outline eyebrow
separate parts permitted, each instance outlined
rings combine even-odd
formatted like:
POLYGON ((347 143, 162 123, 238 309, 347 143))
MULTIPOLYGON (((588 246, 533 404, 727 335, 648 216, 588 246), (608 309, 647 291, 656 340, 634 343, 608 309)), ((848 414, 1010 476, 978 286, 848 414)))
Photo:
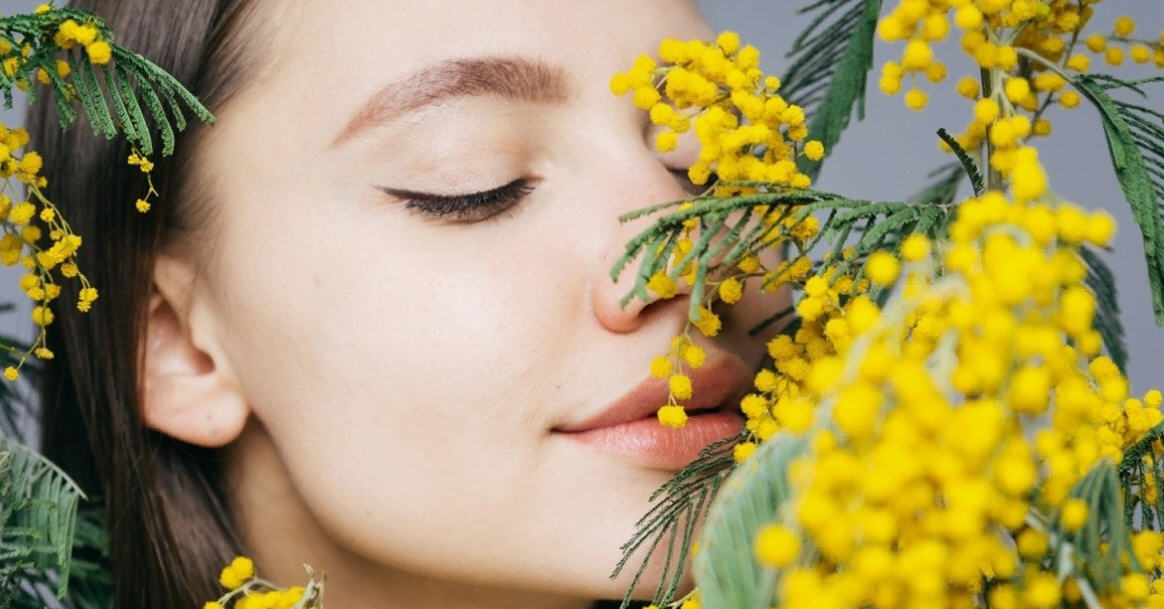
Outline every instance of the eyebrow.
POLYGON ((455 97, 493 95, 513 100, 544 103, 561 103, 569 94, 568 78, 562 68, 537 60, 515 57, 478 57, 446 60, 420 70, 387 85, 371 96, 327 147, 335 148, 365 129, 387 122, 401 114, 438 101, 455 97))

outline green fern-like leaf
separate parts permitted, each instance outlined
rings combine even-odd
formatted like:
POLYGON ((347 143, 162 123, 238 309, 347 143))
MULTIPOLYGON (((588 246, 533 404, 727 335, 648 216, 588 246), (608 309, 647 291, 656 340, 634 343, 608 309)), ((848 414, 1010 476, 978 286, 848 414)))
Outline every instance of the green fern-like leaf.
MULTIPOLYGON (((797 13, 815 13, 813 20, 794 42, 788 56, 793 60, 782 78, 780 93, 789 103, 801 106, 809 117, 809 136, 822 142, 827 154, 840 139, 841 134, 848 125, 855 106, 860 121, 864 119, 864 105, 867 77, 872 66, 874 34, 882 0, 819 0, 801 9, 797 13)), ((799 170, 815 180, 820 171, 821 163, 801 159, 799 170)))
MULTIPOLYGON (((113 609, 112 578, 109 562, 109 551, 103 507, 98 500, 82 503, 78 510, 73 553, 70 564, 67 596, 58 599, 52 592, 59 585, 59 576, 55 572, 32 569, 26 570, 19 576, 17 584, 25 593, 16 596, 12 609, 38 609, 59 604, 68 609, 113 609)), ((0 607, 6 606, 0 600, 0 607)))
POLYGON ((709 514, 700 539, 699 550, 693 561, 693 569, 702 605, 708 609, 766 609, 774 605, 773 593, 777 575, 774 570, 759 564, 754 558, 753 546, 756 535, 760 528, 776 519, 783 504, 790 494, 786 473, 789 462, 804 449, 805 439, 781 433, 760 445, 752 456, 737 467, 726 480, 709 514))
POLYGON ((694 528, 714 497, 734 462, 731 449, 735 442, 742 438, 742 434, 712 444, 704 448, 696 459, 651 494, 650 502, 662 499, 636 523, 636 532, 622 547, 623 555, 610 577, 617 577, 634 553, 646 543, 651 542, 619 608, 625 609, 629 606, 633 590, 649 563, 651 557, 665 536, 669 538, 666 562, 653 603, 659 607, 670 602, 681 579, 694 537, 694 528), (677 549, 675 545, 681 527, 684 534, 677 549), (672 566, 672 557, 679 559, 672 566))
POLYGON ((971 182, 975 197, 981 195, 985 188, 985 181, 977 165, 957 141, 943 128, 937 130, 938 136, 951 148, 964 169, 971 182))
POLYGON ((1121 319, 1114 274, 1097 252, 1084 246, 1079 251, 1087 270, 1085 285, 1094 293, 1097 305, 1093 326, 1102 336, 1105 348, 1108 354, 1121 370, 1126 372, 1128 354, 1124 339, 1124 330, 1121 319))
POLYGON ((1159 423, 1124 451, 1118 472, 1122 489, 1137 489, 1134 501, 1130 501, 1126 507, 1128 520, 1139 517, 1142 528, 1158 531, 1164 530, 1164 493, 1157 491, 1153 501, 1145 490, 1153 485, 1157 489, 1164 488, 1164 460, 1153 457, 1153 444, 1164 441, 1164 423, 1159 423))
POLYGON ((12 88, 23 81, 31 103, 38 96, 36 76, 41 69, 50 81, 49 89, 55 97, 61 129, 68 129, 78 118, 72 102, 79 102, 95 134, 111 139, 121 134, 145 155, 152 155, 155 149, 151 131, 156 129, 160 136, 162 157, 172 154, 175 142, 175 131, 184 130, 187 124, 184 112, 190 111, 201 121, 214 124, 214 116, 175 78, 142 56, 114 43, 114 33, 101 18, 86 11, 74 9, 53 9, 41 14, 23 14, 0 18, 0 36, 12 44, 17 55, 22 44, 30 47, 29 56, 12 76, 0 70, 0 89, 3 93, 5 108, 13 105, 12 88), (62 49, 53 42, 53 36, 61 23, 68 19, 94 25, 112 48, 112 62, 95 68, 83 48, 62 49), (71 78, 63 78, 57 73, 56 62, 59 58, 69 65, 71 78))
MULTIPOLYGON (((695 264, 696 276, 692 288, 689 315, 698 320, 697 308, 702 304, 706 278, 720 268, 734 265, 741 257, 769 246, 762 241, 770 229, 759 222, 754 222, 754 206, 767 205, 782 208, 789 215, 794 207, 805 206, 836 195, 807 190, 780 188, 765 183, 765 188, 775 188, 775 191, 729 197, 694 197, 692 207, 662 215, 654 223, 626 243, 625 253, 612 266, 611 277, 615 282, 631 261, 642 256, 634 288, 619 301, 624 308, 635 295, 644 300, 650 299, 645 285, 653 274, 666 268, 670 261, 668 255, 684 229, 683 222, 696 217, 700 222, 699 237, 691 251, 668 269, 668 276, 675 280, 688 263, 695 264), (737 215, 729 223, 729 216, 737 215)), ((664 209, 678 202, 666 202, 620 216, 620 221, 641 217, 650 210, 664 209)))
POLYGON ((1125 89, 1147 96, 1139 86, 1144 83, 1162 81, 1164 77, 1135 81, 1126 81, 1104 75, 1082 75, 1074 81, 1075 86, 1096 106, 1102 118, 1109 151, 1118 181, 1142 235, 1155 316, 1157 324, 1164 325, 1164 219, 1160 213, 1164 203, 1164 114, 1148 108, 1113 99, 1109 94, 1110 90, 1125 89))
MULTIPOLYGON (((27 447, 5 438, 0 438, 0 557, 4 557, 3 563, 17 570, 34 569, 41 571, 54 570, 58 578, 57 595, 62 598, 67 592, 78 504, 86 496, 67 475, 48 460, 27 447)), ((9 586, 11 581, 6 578, 0 585, 9 586)))
POLYGON ((1109 459, 1104 459, 1095 465, 1072 489, 1071 496, 1085 501, 1088 506, 1088 519, 1085 525, 1071 534, 1060 529, 1057 516, 1051 520, 1056 524, 1051 527, 1061 539, 1070 543, 1074 552, 1078 553, 1081 567, 1088 580, 1097 586, 1100 591, 1113 591, 1118 588, 1120 579, 1124 572, 1122 563, 1126 561, 1134 571, 1143 572, 1142 568, 1132 549, 1131 528, 1124 502, 1124 493, 1117 468, 1109 459))

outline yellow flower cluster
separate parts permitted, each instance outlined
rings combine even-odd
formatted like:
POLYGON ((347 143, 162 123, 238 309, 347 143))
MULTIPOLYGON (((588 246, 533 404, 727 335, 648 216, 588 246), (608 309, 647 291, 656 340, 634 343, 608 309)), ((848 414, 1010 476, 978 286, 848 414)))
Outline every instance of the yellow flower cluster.
MULTIPOLYGON (((102 39, 101 32, 94 24, 88 23, 80 24, 72 19, 67 19, 59 25, 53 39, 54 43, 62 49, 68 50, 77 45, 83 46, 91 64, 107 64, 112 58, 113 48, 108 41, 102 39)), ((43 9, 47 10, 48 5, 43 5, 37 9, 43 9)))
MULTIPOLYGON (((1145 63, 1154 57, 1156 64, 1164 69, 1164 30, 1156 40, 1132 38, 1136 23, 1128 16, 1118 18, 1110 35, 1094 34, 1084 37, 1082 31, 1094 13, 1093 5, 1099 0, 1068 1, 1008 0, 901 0, 877 25, 881 40, 906 42, 900 60, 884 63, 879 84, 885 94, 897 95, 907 75, 913 84, 903 99, 909 109, 923 110, 929 97, 919 86, 918 73, 937 84, 947 77, 945 65, 934 59, 933 44, 948 39, 951 23, 961 32, 960 46, 981 69, 982 77, 965 76, 956 83, 956 91, 976 103, 966 131, 954 137, 962 148, 972 151, 988 140, 992 145, 1013 150, 1029 137, 1051 134, 1052 124, 1042 116, 1051 103, 1074 109, 1082 99, 1077 92, 1065 90, 1069 72, 1086 72, 1092 63, 1087 55, 1073 51, 1079 42, 1095 53, 1103 53, 1108 65, 1121 65, 1124 55, 1123 44, 1136 63, 1145 63)), ((951 152, 944 140, 940 145, 944 151, 951 152)))
POLYGON ((47 186, 47 179, 40 174, 44 162, 36 151, 19 152, 29 141, 28 133, 23 128, 9 129, 0 122, 0 177, 5 183, 4 191, 17 191, 13 181, 23 184, 32 200, 15 202, 6 194, 0 194, 0 260, 6 266, 22 265, 27 271, 20 279, 20 288, 35 304, 31 316, 40 332, 28 350, 22 353, 17 365, 6 367, 3 374, 8 381, 19 379, 21 369, 30 353, 42 359, 51 359, 54 354, 45 344, 46 332, 45 327, 54 320, 49 303, 60 295, 61 286, 55 282, 52 273, 57 269, 65 278, 78 278, 81 284, 76 305, 80 311, 88 311, 98 295, 97 290, 78 269, 74 255, 82 241, 79 235, 74 234, 55 206, 40 189, 47 186), (45 232, 51 245, 45 243, 45 232))
MULTIPOLYGON (((967 606, 978 593, 987 595, 989 606, 1035 608, 1081 605, 1078 583, 1061 584, 1049 556, 1057 551, 1044 524, 1058 518, 1064 531, 1078 530, 1088 519, 1088 505, 1068 493, 1102 458, 1119 462, 1126 448, 1163 420, 1159 390, 1137 398, 1130 395, 1127 380, 1109 358, 1099 355, 1100 339, 1092 328, 1095 299, 1084 286, 1085 269, 1076 249, 1083 243, 1105 246, 1112 236, 1110 218, 1101 212, 1089 215, 1067 203, 1059 207, 1013 201, 996 190, 960 203, 948 246, 938 253, 947 275, 933 283, 929 243, 915 236, 907 249, 905 287, 898 302, 879 313, 872 304, 849 346, 804 368, 797 425, 783 424, 791 432, 808 429, 814 403, 826 414, 811 431, 811 449, 789 467, 795 497, 785 521, 763 528, 754 540, 758 561, 781 568, 781 607, 851 606, 894 607, 967 606), (806 552, 797 530, 814 550, 806 552)), ((1104 606, 1132 606, 1149 598, 1164 603, 1164 587, 1126 565, 1120 586, 1098 592, 1104 606)), ((1132 544, 1149 574, 1160 565, 1161 535, 1141 530, 1132 544)), ((793 342, 785 335, 772 341, 773 357, 790 358, 793 342)), ((886 271, 883 280, 898 275, 895 267, 886 271)))
POLYGON ((150 196, 156 196, 159 192, 155 189, 152 179, 151 173, 154 166, 153 162, 139 152, 134 145, 131 152, 127 159, 127 163, 132 166, 137 166, 140 170, 146 176, 148 188, 147 195, 143 198, 138 198, 135 203, 135 207, 139 212, 144 213, 148 211, 151 207, 150 196))
MULTIPOLYGON (((811 178, 798 170, 796 159, 799 154, 813 162, 821 160, 826 152, 821 142, 807 139, 804 110, 779 96, 780 80, 759 70, 759 51, 751 45, 741 46, 737 33, 725 30, 712 45, 699 40, 666 39, 660 43, 658 55, 663 65, 646 54, 637 58, 628 72, 614 75, 609 86, 615 95, 631 93, 634 105, 648 113, 653 124, 665 128, 656 138, 656 147, 665 154, 677 146, 679 135, 693 130, 700 144, 699 158, 688 170, 688 177, 694 184, 705 184, 715 176, 710 192, 719 197, 759 192, 755 186, 729 184, 733 181, 762 181, 776 188, 808 188, 811 178)), ((713 299, 732 306, 742 298, 747 278, 763 277, 768 292, 807 274, 812 262, 805 257, 774 270, 765 269, 755 255, 749 255, 738 261, 734 269, 740 271, 710 283, 708 302, 699 304, 697 316, 688 320, 688 327, 673 341, 670 353, 656 357, 651 372, 660 378, 668 377, 672 389, 669 402, 657 411, 662 425, 678 428, 686 424, 685 410, 675 402, 691 397, 680 370, 683 362, 695 368, 685 354, 699 349, 690 343, 690 325, 696 326, 704 336, 715 337, 722 327, 720 316, 710 308, 713 299)), ((816 217, 758 204, 753 209, 767 229, 762 241, 772 248, 789 239, 801 248, 820 231, 816 217)), ((684 221, 682 234, 672 251, 669 267, 679 268, 678 277, 689 285, 695 284, 696 265, 691 261, 683 262, 695 246, 693 235, 699 224, 697 216, 684 221)), ((679 285, 666 271, 660 271, 649 278, 646 289, 663 299, 676 296, 679 285)), ((690 210, 694 203, 685 202, 677 210, 690 210)), ((741 458, 749 447, 736 448, 741 458)))
MULTIPOLYGON (((763 291, 774 292, 785 286, 802 283, 811 272, 812 263, 803 250, 807 241, 819 232, 819 223, 815 217, 776 212, 763 205, 754 208, 761 218, 762 225, 767 228, 763 241, 774 247, 783 242, 786 235, 802 253, 795 260, 782 262, 776 269, 767 270, 756 255, 744 256, 720 281, 711 281, 706 303, 698 307, 699 319, 690 319, 682 333, 674 338, 668 353, 654 358, 651 365, 651 374, 658 378, 668 378, 670 394, 668 403, 658 410, 659 423, 669 427, 682 428, 686 421, 685 410, 676 401, 691 398, 690 379, 681 372, 684 364, 693 370, 703 364, 705 355, 702 349, 691 342, 690 328, 693 324, 706 337, 716 337, 722 326, 720 316, 710 308, 714 299, 732 306, 743 298, 745 282, 751 278, 763 278, 763 291)), ((673 298, 678 292, 678 285, 666 272, 660 271, 651 276, 647 283, 647 290, 662 298, 673 298)), ((693 219, 686 222, 671 258, 671 267, 677 267, 694 246, 692 235, 696 226, 693 219)), ((748 428, 765 439, 776 431, 770 421, 760 428, 761 421, 749 419, 748 428)), ((814 336, 819 336, 824 324, 808 322, 798 338, 809 343, 814 336)), ((680 278, 688 284, 694 284, 696 268, 688 261, 680 270, 680 278)), ((737 459, 745 459, 756 444, 745 441, 735 448, 737 459)), ((835 302, 838 292, 851 289, 854 284, 851 278, 843 278, 832 288, 835 302)), ((776 385, 784 388, 783 371, 767 371, 781 379, 776 385)), ((690 209, 691 202, 679 206, 679 210, 690 209)), ((743 403, 745 413, 751 412, 746 399, 743 403)), ((818 304, 822 313, 826 306, 822 298, 818 304)), ((793 371, 801 369, 799 364, 791 363, 793 371)), ((869 286, 866 280, 861 286, 869 286)))
POLYGON ((736 446, 734 456, 738 462, 750 457, 758 443, 768 440, 780 431, 803 432, 813 424, 815 406, 808 388, 812 371, 819 363, 847 350, 854 336, 865 331, 876 318, 879 308, 865 293, 870 288, 871 277, 857 278, 847 261, 854 251, 848 248, 834 265, 829 254, 825 255, 820 273, 811 274, 811 260, 805 255, 783 263, 765 276, 771 283, 764 289, 773 290, 783 285, 794 285, 805 293, 795 306, 801 322, 793 334, 780 334, 768 341, 767 351, 773 362, 772 368, 761 368, 753 380, 755 391, 745 396, 740 403, 750 437, 736 446))
MULTIPOLYGON (((748 180, 806 188, 811 184, 810 177, 797 170, 796 158, 798 153, 815 162, 826 154, 820 141, 804 141, 808 134, 804 110, 779 96, 780 80, 774 76, 765 76, 759 68, 760 52, 751 45, 741 46, 737 33, 725 30, 712 45, 699 40, 666 39, 660 44, 658 56, 665 64, 660 66, 649 56, 638 56, 629 72, 616 74, 609 83, 612 92, 621 96, 631 91, 635 106, 649 112, 652 123, 667 129, 658 134, 655 144, 662 153, 675 149, 680 134, 693 129, 701 145, 699 159, 687 171, 694 184, 706 184, 714 172, 723 181, 748 180)), ((716 194, 742 191, 725 187, 716 194)))
POLYGON ((1136 22, 1130 16, 1120 16, 1115 21, 1111 32, 1106 35, 1099 33, 1090 34, 1084 41, 1086 48, 1093 53, 1102 54, 1104 61, 1109 65, 1118 66, 1124 63, 1125 55, 1129 56, 1134 63, 1141 64, 1154 61, 1155 65, 1164 68, 1164 29, 1156 40, 1134 37, 1136 22))
MULTIPOLYGON (((279 588, 267 581, 257 577, 252 559, 245 556, 237 556, 220 572, 219 583, 229 591, 218 600, 206 602, 202 609, 224 609, 229 606, 233 609, 320 609, 322 605, 322 593, 306 595, 307 588, 303 586, 294 586, 284 589, 279 588)), ((308 586, 320 587, 314 580, 308 586)))

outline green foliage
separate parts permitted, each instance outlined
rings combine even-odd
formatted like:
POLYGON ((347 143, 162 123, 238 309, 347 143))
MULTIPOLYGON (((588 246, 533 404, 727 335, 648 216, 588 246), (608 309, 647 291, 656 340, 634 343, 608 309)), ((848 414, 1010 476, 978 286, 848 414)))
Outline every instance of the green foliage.
POLYGON ((684 561, 691 551, 694 529, 733 464, 732 446, 743 434, 711 444, 701 450, 698 457, 652 493, 649 500, 653 502, 662 497, 661 501, 636 522, 636 532, 621 548, 623 555, 610 577, 617 577, 631 556, 647 542, 651 543, 619 608, 626 609, 631 601, 631 594, 663 537, 669 535, 667 555, 663 574, 653 602, 660 607, 671 600, 683 573, 684 561), (677 549, 675 545, 681 527, 683 536, 677 549), (672 558, 676 556, 676 549, 679 557, 672 567, 672 558))
MULTIPOLYGON (((11 75, 0 69, 0 89, 6 109, 14 107, 13 87, 25 90, 30 104, 41 94, 37 77, 42 69, 49 82, 45 84, 56 106, 60 127, 67 130, 80 116, 74 105, 79 105, 95 134, 111 139, 121 134, 143 155, 154 154, 156 130, 162 156, 173 154, 176 132, 187 128, 186 111, 210 125, 215 117, 175 78, 145 58, 114 43, 114 33, 101 18, 83 10, 56 8, 40 14, 19 14, 0 18, 0 38, 13 48, 6 57, 23 57, 11 75), (111 63, 94 65, 81 45, 65 51, 53 41, 60 24, 69 19, 94 26, 113 51, 111 63), (58 72, 57 61, 66 62, 70 73, 64 78, 58 72)), ((9 382, 0 384, 0 608, 38 609, 52 603, 78 609, 109 609, 111 601, 103 512, 98 503, 79 508, 82 490, 56 466, 24 445, 19 421, 33 412, 9 382)), ((10 337, 3 337, 8 347, 0 352, 0 367, 6 366, 28 347, 10 337)), ((11 310, 13 305, 6 303, 0 309, 11 310)))
MULTIPOLYGON (((0 386, 0 438, 5 437, 14 438, 18 442, 23 441, 23 434, 19 424, 21 417, 31 415, 31 409, 24 397, 16 391, 14 383, 2 382, 0 386)), ((14 366, 18 363, 20 358, 19 354, 28 351, 28 343, 6 334, 0 334, 0 344, 7 345, 11 349, 0 349, 0 370, 10 365, 14 366)), ((0 303, 0 313, 11 312, 16 308, 13 303, 0 303)), ((30 366, 30 362, 26 362, 26 369, 35 375, 35 365, 30 366)))
MULTIPOLYGON (((783 208, 785 217, 792 212, 793 207, 817 200, 821 193, 805 190, 781 189, 775 192, 727 197, 700 196, 690 199, 695 205, 687 209, 675 211, 658 218, 655 224, 639 233, 627 243, 625 253, 616 262, 611 272, 612 279, 616 281, 629 262, 644 253, 634 290, 622 298, 620 306, 625 306, 635 294, 645 301, 650 298, 645 285, 651 276, 667 266, 670 254, 683 231, 683 222, 691 218, 699 218, 700 232, 695 247, 671 268, 668 275, 675 280, 689 261, 697 265, 696 281, 693 286, 689 315, 697 318, 697 309, 702 301, 706 276, 721 268, 729 268, 748 254, 768 246, 763 238, 768 229, 761 222, 744 232, 754 214, 753 207, 766 204, 783 208), (734 219, 727 235, 717 235, 728 222, 728 216, 742 214, 734 219)), ((673 201, 641 209, 619 217, 621 223, 657 210, 683 202, 673 201)))
POLYGON ((1097 108, 1102 118, 1110 155, 1119 183, 1142 235, 1155 316, 1157 324, 1164 324, 1164 220, 1160 214, 1164 204, 1164 114, 1146 107, 1113 99, 1109 94, 1111 90, 1126 89, 1148 97, 1138 85, 1164 80, 1160 77, 1136 81, 1126 81, 1105 75, 1094 74, 1081 76, 1072 82, 1097 108))
POLYGON ((1080 247, 1080 253, 1085 265, 1087 273, 1085 284, 1093 293, 1096 299, 1096 314, 1092 325, 1101 335, 1108 354, 1121 371, 1126 373, 1128 355, 1124 340, 1124 330, 1121 319, 1114 274, 1101 257, 1092 248, 1080 247))
POLYGON ((980 196, 985 189, 985 181, 976 163, 971 159, 967 153, 955 139, 943 128, 937 130, 938 136, 951 148, 964 169, 971 182, 973 190, 975 196, 980 196))
POLYGON ((19 573, 30 568, 43 572, 53 569, 57 574, 56 596, 64 597, 68 586, 78 502, 86 496, 69 477, 52 463, 27 447, 5 438, 0 438, 0 608, 14 596, 19 573))
POLYGON ((756 535, 760 528, 776 519, 790 492, 786 475, 788 465, 806 446, 805 438, 781 433, 758 446, 754 454, 733 471, 727 479, 708 516, 693 565, 703 607, 710 609, 766 608, 774 605, 775 570, 759 564, 754 557, 753 546, 756 535))
POLYGON ((13 609, 41 609, 55 602, 68 609, 113 609, 112 579, 108 559, 109 551, 103 509, 97 500, 81 504, 78 511, 73 552, 70 564, 67 596, 58 599, 52 592, 59 584, 57 573, 47 571, 27 570, 18 579, 17 585, 21 585, 27 593, 16 597, 13 609))
MULTIPOLYGON (((860 120, 864 120, 864 106, 867 75, 872 67, 874 34, 882 0, 818 0, 799 10, 798 14, 815 13, 813 20, 796 39, 787 55, 792 60, 783 77, 780 93, 789 103, 801 106, 810 118, 808 125, 811 138, 821 141, 828 155, 848 125, 855 106, 860 120)), ((799 163, 801 172, 816 180, 822 163, 801 159, 799 163)))
POLYGON ((201 121, 213 124, 214 116, 175 78, 145 58, 114 43, 113 33, 103 20, 83 10, 55 9, 39 15, 23 14, 0 18, 0 37, 17 49, 26 42, 32 49, 26 60, 11 77, 0 69, 0 89, 3 93, 5 108, 13 105, 12 89, 20 79, 29 84, 26 88, 29 104, 36 100, 38 93, 37 71, 42 68, 49 79, 61 128, 67 129, 79 118, 72 102, 79 102, 95 134, 111 139, 121 133, 146 156, 154 153, 154 144, 151 127, 159 132, 163 157, 172 154, 175 141, 175 128, 183 131, 187 125, 183 105, 201 121), (64 51, 52 41, 59 24, 68 19, 93 24, 112 48, 113 62, 94 67, 84 49, 80 45, 64 51), (56 64, 58 58, 68 63, 71 71, 69 80, 58 75, 56 64), (114 109, 110 112, 110 99, 114 109))
POLYGON ((1074 572, 1086 574, 1088 581, 1098 584, 1102 590, 1118 588, 1122 573, 1121 560, 1127 560, 1137 572, 1143 570, 1132 551, 1130 522, 1126 518, 1123 499, 1124 493, 1115 465, 1108 459, 1104 459, 1092 468, 1072 489, 1071 496, 1083 500, 1088 505, 1088 519, 1084 526, 1072 533, 1060 530, 1057 517, 1049 528, 1057 534, 1052 538, 1057 540, 1056 551, 1063 563, 1069 564, 1075 560, 1074 572), (1064 543, 1069 543, 1071 555, 1064 557, 1064 543), (1101 544, 1108 544, 1106 552, 1101 544))
MULTIPOLYGON (((1160 423, 1150 430, 1147 434, 1125 450, 1118 471, 1122 486, 1128 489, 1144 489, 1154 482, 1156 489, 1164 489, 1164 460, 1155 459, 1145 462, 1145 456, 1151 456, 1151 448, 1154 443, 1164 442, 1164 423, 1160 423)), ((1164 493, 1156 491, 1154 502, 1145 501, 1142 493, 1137 493, 1134 500, 1126 506, 1128 521, 1138 515, 1144 528, 1150 528, 1157 531, 1164 530, 1164 493)))

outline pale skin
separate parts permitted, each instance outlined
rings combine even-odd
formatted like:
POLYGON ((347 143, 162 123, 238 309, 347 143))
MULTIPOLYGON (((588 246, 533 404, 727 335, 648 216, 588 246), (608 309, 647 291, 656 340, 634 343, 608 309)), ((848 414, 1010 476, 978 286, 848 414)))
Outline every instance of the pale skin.
MULTIPOLYGON (((551 433, 554 427, 599 412, 646 376, 651 358, 663 352, 687 321, 688 296, 618 305, 634 283, 633 267, 613 283, 608 273, 628 240, 652 222, 654 216, 620 225, 617 216, 653 203, 683 198, 693 191, 680 170, 694 159, 691 140, 665 156, 652 147, 655 131, 631 102, 608 92, 608 79, 667 36, 708 39, 715 34, 689 2, 664 0, 402 2, 394 0, 353 0, 342 3, 311 1, 270 5, 285 13, 274 38, 278 62, 217 113, 198 172, 222 209, 200 246, 214 248, 208 264, 171 252, 160 257, 155 270, 143 380, 145 418, 150 427, 195 445, 227 448, 230 497, 260 575, 287 587, 305 582, 302 562, 327 572, 327 606, 339 609, 394 607, 583 609, 599 598, 622 598, 638 560, 615 579, 608 578, 653 491, 675 472, 642 467, 551 433), (550 67, 567 85, 556 99, 520 99, 477 93, 446 98, 401 112, 330 147, 370 96, 385 86, 448 59, 516 57, 550 67), (452 195, 489 190, 523 177, 533 178, 533 190, 513 207, 483 222, 457 223, 412 212, 382 188, 452 195)), ((788 303, 785 293, 760 294, 750 282, 743 302, 721 309, 725 328, 716 338, 691 335, 713 357, 727 353, 754 369, 763 356, 765 335, 749 337, 747 330, 788 303)), ((651 598, 663 562, 658 560, 637 585, 635 598, 651 598)), ((694 585, 688 571, 681 592, 694 585)))

